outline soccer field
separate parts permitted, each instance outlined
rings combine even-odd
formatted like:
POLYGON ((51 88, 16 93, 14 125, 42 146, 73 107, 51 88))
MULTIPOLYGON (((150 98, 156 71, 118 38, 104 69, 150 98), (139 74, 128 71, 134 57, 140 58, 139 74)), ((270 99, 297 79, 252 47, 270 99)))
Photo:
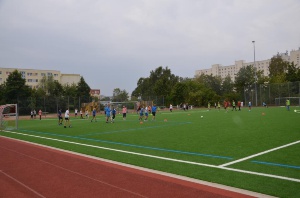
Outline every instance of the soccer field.
POLYGON ((254 108, 250 112, 246 107, 240 111, 210 110, 203 109, 187 110, 189 111, 176 110, 172 112, 166 111, 159 111, 154 122, 149 115, 149 121, 139 122, 137 114, 127 114, 127 120, 122 120, 122 114, 117 115, 114 123, 105 123, 104 115, 97 115, 98 122, 91 122, 87 119, 71 118, 72 128, 64 128, 58 125, 58 119, 26 120, 19 120, 19 130, 0 132, 0 135, 24 140, 90 155, 134 165, 176 174, 262 193, 280 197, 300 197, 300 113, 292 111, 300 107, 294 107, 289 111, 280 107, 273 107, 269 108, 254 108))

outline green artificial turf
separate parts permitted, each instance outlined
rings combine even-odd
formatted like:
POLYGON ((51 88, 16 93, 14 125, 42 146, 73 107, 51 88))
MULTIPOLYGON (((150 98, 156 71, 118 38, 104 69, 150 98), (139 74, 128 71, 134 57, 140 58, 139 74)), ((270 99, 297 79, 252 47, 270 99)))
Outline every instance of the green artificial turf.
MULTIPOLYGON (((157 114, 156 120, 152 121, 150 115, 148 121, 139 122, 137 114, 129 114, 126 121, 123 121, 121 115, 116 116, 115 123, 105 123, 104 115, 98 115, 98 122, 91 122, 85 119, 71 118, 72 128, 65 128, 57 124, 57 119, 27 120, 19 120, 18 134, 0 132, 0 135, 16 138, 77 152, 121 162, 213 182, 245 189, 280 197, 300 197, 300 181, 293 181, 221 169, 217 167, 209 167, 205 165, 218 166, 275 148, 295 142, 300 140, 300 114, 293 111, 288 111, 284 108, 278 107, 269 108, 253 108, 250 112, 246 107, 239 111, 211 110, 201 109, 185 111, 179 110, 172 112, 162 111, 157 114), (99 147, 118 150, 106 150, 99 147), (77 145, 73 143, 80 143, 86 145, 77 145), (61 142, 57 140, 63 140, 69 142, 61 142), (171 161, 169 159, 185 161, 171 161), (98 146, 97 148, 87 145, 98 146), (47 137, 52 139, 43 139, 47 137), (159 159, 154 157, 164 158, 159 159)), ((296 179, 300 180, 300 142, 293 145, 267 153, 227 166, 231 168, 258 173, 262 173, 296 179)))

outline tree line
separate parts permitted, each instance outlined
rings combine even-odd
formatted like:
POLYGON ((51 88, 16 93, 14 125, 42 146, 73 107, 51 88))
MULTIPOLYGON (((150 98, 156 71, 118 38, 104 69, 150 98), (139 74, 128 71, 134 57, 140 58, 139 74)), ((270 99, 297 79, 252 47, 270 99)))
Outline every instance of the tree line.
MULTIPOLYGON (((63 85, 57 81, 53 79, 53 76, 45 76, 41 79, 39 83, 38 88, 32 88, 26 85, 26 79, 22 78, 22 74, 18 70, 14 70, 8 77, 4 83, 0 85, 0 104, 5 104, 9 103, 12 104, 17 103, 20 107, 25 109, 28 108, 32 109, 41 108, 41 99, 43 98, 45 103, 45 98, 50 103, 49 106, 57 107, 53 103, 55 97, 58 101, 62 100, 67 97, 70 98, 76 98, 80 97, 82 103, 90 101, 90 88, 82 76, 77 84, 74 83, 70 85, 69 84, 63 85)), ((67 106, 64 104, 65 108, 67 106)))
POLYGON ((245 91, 249 91, 249 89, 253 89, 253 84, 262 85, 300 81, 300 68, 292 62, 291 63, 282 59, 282 58, 279 54, 273 57, 272 56, 269 66, 269 76, 264 76, 262 70, 258 70, 252 65, 242 67, 236 75, 234 81, 232 81, 229 75, 223 79, 219 76, 215 76, 202 74, 193 78, 184 78, 174 75, 168 67, 164 68, 161 66, 150 72, 150 76, 146 78, 142 77, 138 80, 136 89, 131 94, 135 97, 147 98, 150 96, 165 96, 165 104, 169 104, 178 105, 182 103, 188 103, 197 106, 207 106, 208 102, 214 102, 226 100, 232 101, 233 100, 244 100, 245 91))
MULTIPOLYGON (((160 66, 154 70, 150 71, 149 77, 142 77, 138 79, 137 86, 131 94, 131 101, 146 100, 159 96, 164 98, 164 104, 169 104, 178 105, 182 103, 188 103, 197 106, 207 106, 207 102, 215 102, 225 100, 239 100, 243 101, 245 92, 253 88, 252 84, 263 85, 268 85, 276 83, 283 83, 300 81, 300 69, 296 64, 283 60, 279 54, 271 58, 269 66, 269 76, 264 76, 262 70, 258 70, 252 65, 242 67, 236 75, 235 81, 232 81, 229 75, 223 79, 219 76, 205 75, 203 74, 194 78, 185 78, 174 75, 169 68, 160 66)), ((72 102, 79 107, 81 103, 94 101, 98 101, 98 98, 91 98, 89 86, 82 76, 77 84, 70 84, 63 85, 54 80, 52 76, 45 77, 40 81, 37 89, 33 89, 26 85, 26 80, 22 78, 22 74, 16 70, 10 74, 5 82, 0 85, 0 104, 11 103, 22 103, 23 99, 30 98, 30 104, 25 104, 31 108, 37 107, 37 98, 67 98, 80 98, 80 100, 72 102)), ((112 97, 105 97, 101 100, 107 101, 120 102, 127 102, 129 98, 129 93, 124 89, 114 88, 112 97)), ((295 89, 296 94, 299 94, 299 90, 295 89)))

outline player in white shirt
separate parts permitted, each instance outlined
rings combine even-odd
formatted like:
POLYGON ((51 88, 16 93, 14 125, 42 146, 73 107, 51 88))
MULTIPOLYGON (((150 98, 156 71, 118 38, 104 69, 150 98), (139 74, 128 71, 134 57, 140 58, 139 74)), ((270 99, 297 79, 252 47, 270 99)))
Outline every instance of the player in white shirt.
POLYGON ((70 119, 69 110, 68 108, 65 113, 65 122, 64 127, 65 129, 68 122, 68 126, 71 127, 70 119))

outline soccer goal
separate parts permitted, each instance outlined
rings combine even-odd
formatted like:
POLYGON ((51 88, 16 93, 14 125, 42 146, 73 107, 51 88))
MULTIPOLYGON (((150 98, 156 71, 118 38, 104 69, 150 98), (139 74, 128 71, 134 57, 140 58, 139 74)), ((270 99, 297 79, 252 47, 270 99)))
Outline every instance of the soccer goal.
POLYGON ((290 101, 290 105, 293 106, 300 106, 300 97, 278 97, 280 98, 275 98, 275 105, 278 106, 285 106, 286 104, 286 100, 289 99, 290 101))
POLYGON ((18 129, 18 111, 17 104, 6 104, 0 106, 0 130, 11 130, 18 129))

